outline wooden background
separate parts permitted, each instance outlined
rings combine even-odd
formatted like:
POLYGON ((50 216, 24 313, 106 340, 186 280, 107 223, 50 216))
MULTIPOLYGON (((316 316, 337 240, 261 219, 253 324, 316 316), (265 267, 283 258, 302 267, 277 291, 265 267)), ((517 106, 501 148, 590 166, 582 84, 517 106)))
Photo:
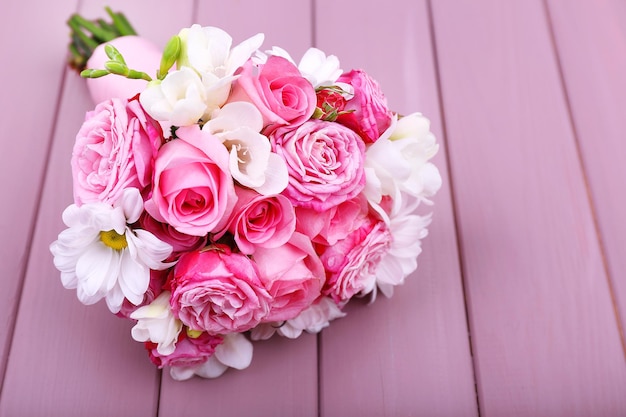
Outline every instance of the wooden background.
POLYGON ((83 80, 64 66, 68 31, 63 22, 76 10, 91 18, 103 16, 104 0, 24 0, 1 2, 0 48, 2 92, 0 96, 0 265, 0 416, 495 416, 626 416, 626 371, 624 329, 626 318, 626 79, 626 2, 619 0, 343 0, 225 0, 110 0, 106 4, 125 12, 141 34, 161 46, 181 28, 196 23, 223 27, 238 41, 260 31, 266 34, 265 48, 278 44, 298 57, 312 44, 340 58, 344 69, 362 67, 380 82, 393 109, 405 113, 419 110, 427 115, 442 146, 436 161, 444 179, 418 270, 390 300, 348 306, 348 315, 318 335, 306 335, 295 341, 276 339, 256 344, 253 363, 246 371, 230 371, 218 380, 194 379, 180 384, 151 366, 141 344, 130 339, 130 322, 111 316, 103 303, 87 308, 62 287, 47 247, 63 228, 60 213, 72 200, 69 161, 75 134, 91 104, 83 80))

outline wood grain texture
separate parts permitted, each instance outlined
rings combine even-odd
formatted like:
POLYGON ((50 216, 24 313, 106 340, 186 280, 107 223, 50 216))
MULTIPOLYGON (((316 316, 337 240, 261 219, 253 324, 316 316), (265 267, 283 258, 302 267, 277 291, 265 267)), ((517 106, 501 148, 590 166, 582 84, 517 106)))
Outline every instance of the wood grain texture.
MULTIPOLYGON (((436 160, 444 178, 444 186, 435 199, 434 220, 419 259, 419 267, 395 293, 392 299, 379 298, 372 306, 357 302, 348 307, 348 316, 331 324, 321 335, 320 382, 321 413, 325 416, 394 416, 398 415, 459 416, 476 416, 477 409, 454 221, 445 157, 443 145, 436 160)), ((339 57, 344 70, 361 67, 379 81, 393 109, 403 114, 420 111, 432 120, 432 128, 442 145, 443 141, 435 68, 429 30, 427 2, 388 2, 383 9, 374 1, 359 2, 359 6, 343 2, 317 1, 316 46, 339 57), (345 24, 353 24, 356 28, 346 40, 345 24)), ((423 207, 421 213, 431 212, 430 207, 423 207)))
POLYGON ((604 0, 593 2, 577 1, 573 2, 549 1, 548 7, 554 31, 554 35, 570 106, 585 169, 588 176, 590 189, 604 246, 607 263, 613 285, 614 295, 621 318, 622 330, 626 321, 626 258, 623 253, 626 246, 626 225, 623 208, 626 204, 626 188, 623 183, 626 176, 626 142, 624 133, 626 129, 626 3, 619 1, 604 0))
MULTIPOLYGON (((267 342, 255 343, 252 365, 244 371, 231 370, 217 380, 203 380, 198 378, 184 383, 175 382, 164 372, 161 392, 160 417, 181 415, 181 408, 188 416, 204 416, 209 411, 221 416, 262 415, 271 416, 317 416, 317 345, 315 336, 303 337, 295 341, 281 339, 277 336, 267 342)), ((291 53, 296 61, 311 44, 311 23, 310 6, 308 2, 292 2, 288 0, 276 0, 261 2, 250 0, 227 2, 200 2, 194 21, 204 26, 210 25, 220 27, 233 36, 234 45, 259 32, 267 35, 262 49, 270 49, 272 45, 279 45, 291 53)))
MULTIPOLYGON (((53 133, 53 143, 41 201, 22 294, 0 405, 0 415, 4 417, 45 415, 51 416, 119 415, 155 416, 158 403, 159 373, 149 361, 142 345, 133 341, 130 335, 131 322, 119 319, 110 314, 103 302, 96 306, 85 307, 77 300, 75 292, 62 289, 58 271, 54 268, 48 246, 64 227, 61 221, 61 212, 72 200, 71 176, 69 163, 75 136, 84 118, 85 112, 94 106, 89 100, 84 82, 77 74, 66 72, 56 128, 53 133)), ((183 18, 171 13, 167 20, 175 31, 191 17, 191 2, 179 2, 177 10, 183 18)), ((158 8, 157 2, 142 1, 123 8, 131 20, 149 6, 158 8)), ((65 56, 64 51, 57 51, 56 56, 50 57, 52 63, 63 67, 65 56)), ((69 14, 65 12, 61 19, 52 21, 54 25, 62 28, 69 14)), ((103 14, 104 2, 91 2, 89 6, 102 11, 99 16, 103 14)), ((110 5, 116 9, 122 7, 122 1, 110 1, 110 5)), ((66 41, 54 40, 65 47, 66 41)), ((91 10, 80 10, 88 15, 91 10)))
POLYGON ((449 148, 461 241, 481 410, 482 416, 615 416, 626 411, 626 369, 599 246, 560 80, 543 5, 540 1, 432 1, 449 148))
POLYGON ((3 378, 11 336, 28 256, 33 224, 39 198, 39 194, 56 114, 58 97, 65 66, 63 59, 68 31, 64 27, 64 19, 76 9, 76 1, 66 1, 61 4, 48 3, 40 4, 35 0, 27 0, 19 3, 1 2, 0 11, 5 18, 0 28, 0 51, 5 61, 0 70, 1 78, 5 84, 0 99, 0 125, 2 129, 0 160, 0 194, 2 198, 2 215, 0 219, 0 234, 8 239, 0 251, 0 264, 3 268, 0 277, 2 288, 0 292, 0 387, 3 378), (26 34, 17 38, 15 33, 26 34), (37 7, 38 13, 31 13, 37 7))

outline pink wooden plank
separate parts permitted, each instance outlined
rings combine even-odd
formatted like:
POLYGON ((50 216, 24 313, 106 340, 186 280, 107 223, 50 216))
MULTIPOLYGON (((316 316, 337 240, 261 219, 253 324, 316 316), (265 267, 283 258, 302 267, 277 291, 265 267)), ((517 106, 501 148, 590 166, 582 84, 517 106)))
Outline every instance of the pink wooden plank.
POLYGON ((623 162, 626 155, 626 142, 623 135, 626 130, 626 8, 625 2, 604 0, 591 3, 582 1, 573 2, 555 1, 548 2, 558 52, 578 140, 587 174, 604 245, 607 263, 613 284, 614 294, 621 317, 622 329, 626 320, 626 258, 623 254, 626 243, 626 226, 623 209, 626 204, 626 190, 624 186, 626 167, 623 162))
MULTIPOLYGON (((317 345, 315 336, 304 336, 296 341, 275 338, 265 342, 255 343, 253 363, 248 369, 241 371, 232 370, 216 380, 203 380, 198 378, 185 382, 174 382, 167 372, 163 373, 159 412, 161 417, 185 415, 194 416, 204 416, 208 412, 223 416, 259 415, 276 416, 317 416, 317 345)), ((265 33, 266 39, 263 48, 268 49, 273 45, 279 45, 291 53, 297 60, 311 43, 311 26, 310 5, 306 2, 294 2, 287 0, 276 0, 260 2, 250 0, 235 2, 199 2, 195 23, 217 26, 232 34, 235 44, 259 32, 265 33)))
MULTIPOLYGON (((48 246, 62 229, 61 212, 72 200, 69 160, 74 137, 84 117, 85 111, 93 107, 83 81, 75 74, 68 72, 65 78, 57 124, 34 237, 4 385, 0 402, 0 416, 50 415, 54 416, 117 415, 154 416, 158 405, 159 373, 148 360, 142 344, 134 342, 130 336, 131 322, 119 319, 110 314, 104 304, 88 307, 81 305, 73 292, 62 288, 58 271, 54 268, 48 246)), ((140 23, 147 17, 144 11, 154 9, 150 16, 162 28, 176 29, 187 22, 191 14, 191 1, 178 2, 175 10, 164 2, 162 9, 155 1, 141 1, 123 6, 130 19, 140 23)), ((57 55, 50 57, 51 65, 61 65, 65 58, 59 50, 57 55)), ((62 27, 69 13, 51 21, 54 26, 62 27)), ((123 0, 107 2, 114 8, 121 8, 123 0)), ((103 2, 92 2, 89 6, 102 11, 103 2)), ((51 78, 46 81, 51 84, 59 82, 51 78)), ((45 78, 45 72, 40 70, 39 75, 45 78)), ((90 15, 90 9, 85 8, 85 14, 90 15)), ((58 40, 65 48, 66 41, 58 40)), ((154 41, 164 40, 155 36, 154 41)))
POLYGON ((433 1, 434 24, 456 201, 468 295, 473 348, 477 369, 479 401, 482 416, 614 416, 626 413, 626 368, 599 245, 560 80, 542 1, 492 1, 433 1))
POLYGON ((5 244, 0 251, 0 260, 3 270, 0 280, 3 289, 0 294, 0 386, 1 386, 25 268, 28 257, 31 235, 31 227, 38 202, 40 186, 43 179, 44 165, 51 136, 58 95, 64 67, 61 57, 64 53, 67 34, 62 21, 76 8, 76 1, 69 0, 59 4, 28 0, 20 2, 1 2, 0 13, 6 18, 0 27, 1 51, 5 61, 0 72, 4 85, 3 92, 0 96, 0 124, 3 130, 0 158, 0 193, 2 200, 0 211, 0 235, 10 237, 9 243, 5 244), (36 7, 39 13, 32 13, 36 7))
MULTIPOLYGON (((381 415, 476 416, 477 407, 465 312, 452 205, 443 145, 436 162, 444 177, 444 185, 435 200, 434 220, 420 256, 418 271, 408 278, 404 286, 398 288, 391 299, 380 298, 371 306, 357 302, 348 308, 348 316, 333 323, 321 336, 321 415, 381 415)), ((442 146, 443 142, 436 78, 429 26, 427 1, 394 1, 382 7, 375 1, 333 2, 317 1, 317 46, 340 57, 344 70, 363 68, 380 82, 392 108, 402 113, 421 111, 433 121, 432 127, 442 146), (351 28, 346 35, 347 24, 351 28)))

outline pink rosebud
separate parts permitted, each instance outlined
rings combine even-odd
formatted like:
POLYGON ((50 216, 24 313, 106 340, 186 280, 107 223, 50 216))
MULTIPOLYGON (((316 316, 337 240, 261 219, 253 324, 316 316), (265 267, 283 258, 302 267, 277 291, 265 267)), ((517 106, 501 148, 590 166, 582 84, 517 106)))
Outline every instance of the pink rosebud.
POLYGON ((186 325, 192 329, 206 331, 212 334, 219 334, 246 331, 256 326, 267 314, 271 298, 260 279, 256 265, 245 255, 234 253, 225 245, 216 245, 211 249, 205 249, 183 254, 174 268, 171 284, 172 295, 170 301, 173 313, 186 325))
POLYGON ((258 266, 261 278, 268 290, 272 298, 269 314, 262 320, 265 322, 278 322, 291 319, 295 317, 308 307, 319 297, 321 288, 325 279, 325 274, 323 266, 308 238, 300 233, 294 233, 289 242, 277 248, 258 248, 253 257, 258 266))
POLYGON ((363 139, 367 143, 374 143, 391 124, 393 113, 387 108, 387 101, 377 82, 362 70, 353 70, 348 73, 344 73, 337 81, 349 84, 354 88, 354 94, 353 98, 347 101, 344 110, 348 113, 343 113, 337 118, 337 122, 342 124, 357 132, 363 139))
MULTIPOLYGON (((264 196, 252 190, 236 187, 238 199, 226 229, 233 234, 237 246, 242 253, 250 255, 254 253, 257 247, 273 248, 282 245, 288 241, 295 230, 296 219, 294 209, 290 201, 282 195, 264 196)), ((216 235, 218 239, 223 233, 216 235)))
POLYGON ((182 331, 176 344, 174 352, 168 355, 161 355, 157 350, 157 344, 150 342, 146 342, 145 346, 148 351, 151 361, 161 369, 165 366, 192 366, 201 364, 207 361, 215 352, 216 347, 220 345, 223 341, 223 337, 219 335, 210 335, 207 333, 202 333, 198 338, 191 338, 187 336, 185 331, 182 331))
POLYGON ((278 56, 270 56, 266 63, 257 68, 249 59, 239 73, 239 77, 233 85, 233 89, 228 102, 241 101, 248 101, 255 105, 262 114, 266 133, 281 125, 298 125, 309 119, 315 110, 316 102, 315 90, 309 81, 302 77, 297 67, 286 59, 278 56))
POLYGON ((76 137, 71 160, 75 204, 80 205, 85 203, 100 202, 112 203, 120 199, 125 188, 137 188, 145 193, 151 181, 153 170, 153 161, 163 141, 161 129, 157 122, 147 115, 137 100, 110 99, 97 105, 95 110, 87 113, 86 118, 76 137))
POLYGON ((195 236, 203 236, 212 231, 219 230, 226 224, 237 199, 232 178, 229 171, 229 153, 219 140, 208 132, 200 130, 198 124, 179 128, 176 133, 179 138, 171 141, 162 146, 156 158, 152 196, 145 204, 146 211, 157 220, 171 225, 179 232, 195 236))
POLYGON ((333 245, 326 247, 320 257, 327 273, 327 280, 322 293, 329 296, 338 303, 345 302, 356 294, 365 295, 373 290, 376 282, 376 270, 381 260, 388 252, 391 245, 392 237, 385 223, 371 216, 366 218, 361 227, 333 245))
POLYGON ((321 113, 318 119, 334 121, 338 117, 339 113, 344 111, 347 101, 345 97, 336 89, 332 88, 324 88, 317 92, 317 107, 321 113))
POLYGON ((353 131, 337 123, 317 120, 310 120, 297 127, 279 127, 270 136, 273 150, 286 161, 289 177, 289 183, 284 193, 296 207, 308 207, 320 212, 328 209, 356 196, 364 188, 365 178, 363 166, 365 146, 361 138, 353 131))

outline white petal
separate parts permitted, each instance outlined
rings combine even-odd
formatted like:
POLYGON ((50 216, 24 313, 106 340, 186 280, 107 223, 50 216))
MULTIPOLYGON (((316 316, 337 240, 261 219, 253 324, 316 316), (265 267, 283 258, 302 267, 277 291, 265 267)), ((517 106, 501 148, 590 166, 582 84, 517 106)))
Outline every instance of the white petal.
POLYGON ((102 291, 108 290, 108 284, 112 281, 111 276, 113 276, 113 280, 117 278, 117 270, 111 266, 117 261, 114 255, 114 251, 103 244, 96 242, 88 247, 78 261, 76 265, 76 273, 79 285, 87 296, 92 296, 102 291))
POLYGON ((111 312, 115 314, 119 312, 121 308, 124 299, 124 295, 118 283, 112 290, 107 293, 106 298, 106 302, 108 307, 111 312))
POLYGON ((216 347, 214 356, 223 364, 240 370, 248 367, 251 363, 253 351, 253 345, 242 333, 232 333, 224 336, 224 342, 216 347))
POLYGON ((170 368, 170 375, 174 380, 179 381, 184 381, 189 379, 193 377, 195 373, 196 367, 177 367, 175 366, 170 368))
POLYGON ((159 270, 166 269, 174 264, 168 263, 162 263, 172 252, 172 246, 160 240, 150 232, 141 229, 137 229, 126 234, 130 247, 131 243, 137 251, 137 256, 140 261, 150 269, 159 270))
POLYGON ((220 376, 229 368, 219 361, 215 356, 210 356, 208 360, 195 369, 194 373, 199 376, 205 378, 215 378, 220 376))
POLYGON ((259 33, 245 40, 231 50, 228 58, 226 62, 226 75, 231 75, 248 60, 255 51, 260 48, 264 40, 264 34, 259 33))
POLYGON ((263 129, 263 119, 261 113, 253 104, 246 102, 232 102, 225 105, 220 109, 213 112, 210 121, 206 123, 202 130, 207 129, 214 134, 236 130, 241 127, 247 127, 258 133, 263 129))
POLYGON ((289 177, 287 166, 283 158, 272 152, 269 156, 267 168, 265 171, 265 180, 263 184, 255 189, 259 194, 266 195, 273 195, 281 193, 288 185, 289 177))
POLYGON ((253 341, 263 340, 267 340, 273 336, 277 329, 278 325, 277 323, 262 323, 250 330, 250 336, 253 341))
POLYGON ((135 188, 128 188, 124 190, 121 200, 118 204, 122 207, 126 221, 126 223, 130 224, 134 223, 138 220, 140 216, 143 211, 143 200, 141 194, 139 190, 135 188))
POLYGON ((148 268, 131 257, 129 251, 123 251, 121 257, 120 273, 118 279, 121 288, 124 295, 132 304, 137 305, 142 303, 144 295, 148 288, 150 279, 150 272, 148 268))

